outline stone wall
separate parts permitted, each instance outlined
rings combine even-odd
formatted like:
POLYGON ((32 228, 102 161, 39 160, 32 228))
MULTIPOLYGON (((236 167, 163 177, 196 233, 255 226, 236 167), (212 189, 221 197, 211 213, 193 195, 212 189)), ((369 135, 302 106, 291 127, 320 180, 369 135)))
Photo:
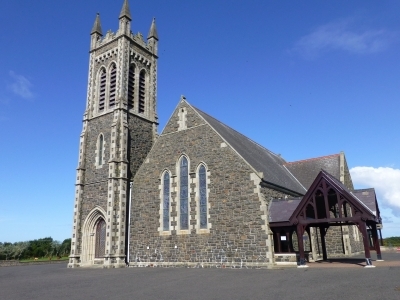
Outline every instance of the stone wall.
MULTIPOLYGON (((254 181, 254 170, 228 146, 224 142, 218 134, 208 125, 186 104, 180 104, 163 133, 157 140, 146 160, 134 178, 132 196, 130 247, 130 264, 139 264, 144 262, 153 263, 161 262, 175 264, 212 264, 243 260, 248 264, 261 265, 271 263, 266 253, 271 249, 267 246, 268 232, 265 227, 266 222, 262 211, 259 191, 259 183, 254 181), (184 232, 178 228, 179 197, 177 192, 178 186, 178 160, 185 154, 189 162, 190 186, 190 230, 184 232), (198 206, 195 199, 198 194, 197 177, 197 169, 200 163, 206 165, 208 184, 208 230, 201 230, 196 226, 198 206), (160 219, 161 187, 161 177, 164 170, 168 170, 171 175, 171 196, 170 231, 163 232, 160 219), (186 129, 178 131, 179 111, 182 107, 187 110, 186 129)), ((267 199, 283 195, 272 190, 262 189, 267 199)))
POLYGON ((106 211, 108 184, 108 161, 110 158, 111 132, 111 125, 113 118, 113 114, 109 113, 100 117, 95 118, 89 121, 87 128, 87 132, 84 168, 85 166, 85 173, 83 193, 82 197, 81 210, 79 216, 82 224, 91 210, 97 206, 101 207, 106 211), (102 132, 104 139, 104 158, 103 156, 104 164, 100 167, 96 165, 96 154, 98 137, 102 132))
POLYGON ((153 144, 153 124, 149 121, 138 117, 132 114, 128 114, 128 118, 129 138, 128 142, 129 168, 128 177, 132 179, 148 154, 153 144))

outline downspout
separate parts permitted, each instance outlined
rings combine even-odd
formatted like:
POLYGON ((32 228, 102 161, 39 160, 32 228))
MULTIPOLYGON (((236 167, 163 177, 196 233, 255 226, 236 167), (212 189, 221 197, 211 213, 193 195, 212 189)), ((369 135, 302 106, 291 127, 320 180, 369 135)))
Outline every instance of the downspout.
POLYGON ((132 188, 133 182, 130 182, 129 193, 129 198, 128 217, 128 225, 127 244, 127 248, 126 253, 127 251, 126 260, 126 265, 129 266, 130 258, 130 237, 131 219, 131 210, 132 192, 132 188))

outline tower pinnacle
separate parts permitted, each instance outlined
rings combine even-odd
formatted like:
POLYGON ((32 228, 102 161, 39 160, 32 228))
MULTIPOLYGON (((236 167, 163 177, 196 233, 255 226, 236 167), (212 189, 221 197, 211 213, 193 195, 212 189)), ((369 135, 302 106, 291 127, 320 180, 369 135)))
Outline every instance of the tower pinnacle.
POLYGON ((95 33, 99 34, 101 36, 103 35, 102 32, 100 19, 100 15, 98 12, 97 14, 91 33, 91 35, 95 33))
POLYGON ((155 18, 153 18, 153 19, 150 30, 149 29, 149 33, 147 39, 154 38, 157 40, 158 40, 158 36, 155 20, 155 18))
POLYGON ((128 0, 124 0, 123 6, 121 10, 121 12, 119 18, 120 19, 124 17, 126 17, 130 21, 132 20, 130 12, 128 0))

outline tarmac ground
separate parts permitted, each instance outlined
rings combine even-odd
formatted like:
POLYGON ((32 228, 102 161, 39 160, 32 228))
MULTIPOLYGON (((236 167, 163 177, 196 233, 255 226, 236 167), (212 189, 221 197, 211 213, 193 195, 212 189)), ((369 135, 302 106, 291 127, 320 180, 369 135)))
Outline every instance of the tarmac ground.
POLYGON ((0 268, 0 299, 4 300, 65 299, 336 299, 395 299, 400 300, 400 253, 394 252, 382 252, 383 262, 372 261, 376 268, 363 268, 365 264, 362 257, 321 262, 310 263, 308 268, 245 269, 224 269, 210 268, 206 269, 172 268, 133 268, 111 269, 68 269, 65 264, 32 265, 28 266, 4 267, 0 268))

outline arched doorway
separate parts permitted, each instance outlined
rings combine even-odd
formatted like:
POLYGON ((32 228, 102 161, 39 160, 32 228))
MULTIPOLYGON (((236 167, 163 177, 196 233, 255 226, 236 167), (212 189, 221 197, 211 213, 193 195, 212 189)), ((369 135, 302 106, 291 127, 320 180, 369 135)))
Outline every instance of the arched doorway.
POLYGON ((102 208, 96 207, 87 216, 83 225, 82 236, 82 250, 80 258, 81 262, 80 263, 81 266, 97 264, 104 264, 104 256, 107 254, 106 249, 106 225, 105 216, 106 214, 102 208))

